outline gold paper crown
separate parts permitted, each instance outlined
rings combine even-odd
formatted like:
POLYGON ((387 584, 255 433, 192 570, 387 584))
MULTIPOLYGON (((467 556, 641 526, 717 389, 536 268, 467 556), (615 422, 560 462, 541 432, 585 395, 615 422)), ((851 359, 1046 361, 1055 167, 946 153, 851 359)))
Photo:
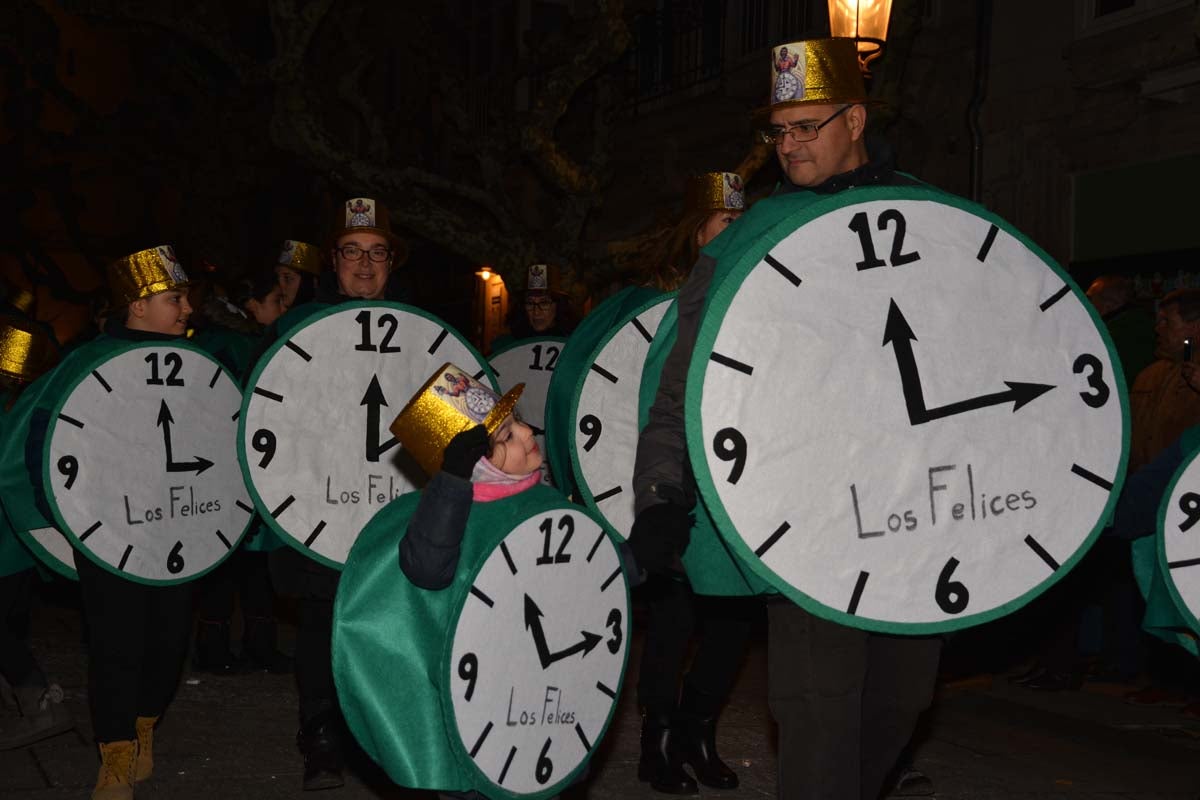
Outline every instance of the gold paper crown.
POLYGON ((684 207, 686 212, 703 211, 744 211, 744 189, 742 179, 737 173, 725 172, 710 172, 690 177, 685 189, 684 207))
POLYGON ((0 317, 0 375, 21 382, 31 382, 50 368, 57 358, 56 346, 48 333, 42 330, 32 321, 12 316, 0 317))
POLYGON ((527 270, 527 279, 525 289, 526 293, 536 291, 540 291, 563 295, 561 288, 561 275, 556 265, 540 264, 530 264, 527 270))
POLYGON ((376 233, 387 239, 393 251, 393 265, 398 266, 405 262, 408 256, 408 244, 391 230, 389 213, 386 207, 373 198, 355 197, 344 202, 337 212, 330 241, 330 247, 335 246, 338 240, 345 235, 358 232, 376 233))
POLYGON ((859 65, 855 40, 848 38, 826 38, 787 43, 771 49, 771 89, 768 107, 817 104, 863 103, 868 99, 859 65))
POLYGON ((434 475, 441 469, 443 451, 456 434, 482 423, 490 436, 512 411, 524 388, 524 384, 519 384, 502 397, 455 365, 447 363, 441 366, 406 405, 390 426, 390 431, 428 475, 434 475))
POLYGON ((107 271, 110 293, 114 308, 122 308, 135 301, 167 290, 185 288, 190 285, 188 277, 169 244, 133 253, 110 264, 107 271))
POLYGON ((19 311, 30 316, 34 316, 34 307, 36 303, 36 296, 30 288, 13 286, 9 290, 7 298, 8 304, 19 311))
POLYGON ((277 265, 286 267, 314 275, 320 275, 322 266, 320 249, 314 245, 296 240, 285 240, 277 260, 277 265))

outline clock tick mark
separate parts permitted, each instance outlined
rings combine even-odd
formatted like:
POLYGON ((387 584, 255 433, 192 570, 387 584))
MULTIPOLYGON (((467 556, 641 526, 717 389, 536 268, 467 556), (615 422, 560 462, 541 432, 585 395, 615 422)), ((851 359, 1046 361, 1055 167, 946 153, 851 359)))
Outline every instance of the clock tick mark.
POLYGON ((231 421, 235 421, 239 418, 240 414, 240 409, 234 413, 231 417, 231 421))
POLYGON ((430 346, 427 351, 428 354, 432 355, 436 352, 448 335, 448 329, 443 327, 441 331, 430 346))
POLYGON ((617 384, 619 379, 613 374, 594 362, 590 367, 590 369, 608 380, 614 384, 617 384))
POLYGON ((503 555, 512 575, 518 575, 518 570, 505 542, 501 542, 500 548, 503 555))
POLYGON ((717 363, 748 375, 753 375, 753 367, 731 358, 713 351, 710 356, 711 360, 717 363))
POLYGON ((322 520, 315 526, 314 529, 305 541, 305 546, 310 548, 326 527, 326 521, 322 520))
POLYGON ((606 538, 605 532, 601 530, 599 535, 593 544, 585 560, 590 563, 602 541, 606 538))
POLYGON ((1069 287, 1063 284, 1062 288, 1048 298, 1039 305, 1040 311, 1045 312, 1061 299, 1069 292, 1069 287))
POLYGON ((594 502, 598 504, 604 500, 622 493, 622 486, 616 486, 599 494, 594 497, 594 502))
POLYGON ((601 586, 601 592, 605 591, 621 573, 621 568, 619 565, 610 576, 605 580, 601 586))
POLYGON ((254 513, 253 507, 247 504, 240 500, 234 501, 237 506, 248 513, 254 513))
POLYGON ((790 283, 796 287, 800 286, 802 279, 788 268, 769 254, 765 256, 764 260, 790 283))
POLYGON ((223 543, 227 550, 232 550, 232 545, 224 534, 218 528, 215 532, 216 537, 223 543))
POLYGON ((998 231, 998 225, 992 224, 977 255, 977 260, 981 263, 985 261, 994 242, 998 231))
POLYGON ((488 722, 472 748, 469 754, 472 758, 476 757, 484 742, 493 728, 493 722, 488 722))
POLYGON ((1108 491, 1112 490, 1113 484, 1077 464, 1073 464, 1071 468, 1071 472, 1108 491))
POLYGON ((79 540, 82 542, 86 540, 89 536, 102 526, 102 521, 96 521, 79 536, 79 540))
POLYGON ((631 321, 631 323, 634 327, 645 340, 647 343, 652 342, 653 337, 636 316, 631 321))
POLYGON ((481 601, 486 604, 489 608, 494 607, 494 602, 491 598, 476 587, 473 584, 470 589, 470 593, 475 596, 481 601))
POLYGON ((480 380, 486 373, 486 369, 481 369, 471 377, 476 380, 480 380))
POLYGON ((126 548, 118 565, 119 571, 124 571, 125 567, 133 549, 133 545, 129 544, 126 548))
POLYGON ((277 402, 282 402, 284 396, 262 388, 256 387, 253 391, 253 393, 277 402))
POLYGON ((1051 571, 1057 571, 1060 565, 1041 544, 1036 541, 1032 535, 1027 535, 1024 539, 1025 543, 1050 567, 1051 571))
POLYGON ((208 388, 213 388, 220 377, 222 373, 222 368, 218 365, 211 378, 208 384, 208 388))
POLYGON ((497 781, 497 783, 502 785, 505 779, 511 764, 517 752, 517 746, 512 746, 497 781))
POLYGON ((81 429, 85 428, 84 427, 84 423, 65 414, 61 413, 58 415, 59 419, 63 421, 73 425, 81 429))
POLYGON ((575 726, 575 730, 584 747, 585 751, 590 752, 592 748, 591 744, 584 733, 580 723, 577 722, 575 726))
POLYGON ((785 520, 755 551, 755 555, 762 558, 769 549, 775 545, 782 536, 790 530, 790 523, 785 520))
POLYGON ((286 341, 285 346, 292 351, 306 362, 310 362, 313 356, 292 341, 286 341))
POLYGON ((272 518, 277 518, 293 503, 295 499, 294 495, 289 495, 271 514, 272 518))
POLYGON ((615 690, 607 686, 601 682, 597 681, 596 686, 597 689, 612 699, 616 700, 616 695, 615 690))
POLYGON ((847 613, 853 615, 857 613, 857 609, 866 584, 869 577, 869 572, 865 571, 860 571, 852 595, 850 602, 847 609, 847 613))
POLYGON ((1168 562, 1168 568, 1172 569, 1188 567, 1200 565, 1200 558, 1190 559, 1168 562))
POLYGON ((106 393, 111 393, 112 389, 110 385, 97 370, 93 370, 91 374, 104 389, 105 389, 106 393))

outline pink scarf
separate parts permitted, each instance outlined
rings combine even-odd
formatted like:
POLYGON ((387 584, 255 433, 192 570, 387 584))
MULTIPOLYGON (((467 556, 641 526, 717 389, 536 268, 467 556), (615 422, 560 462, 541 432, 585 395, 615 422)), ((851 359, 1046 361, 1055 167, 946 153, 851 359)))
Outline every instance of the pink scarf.
POLYGON ((540 482, 541 474, 537 469, 526 475, 516 476, 506 473, 494 466, 486 457, 481 457, 473 469, 472 479, 473 489, 473 500, 480 502, 489 502, 505 498, 520 493, 540 482))

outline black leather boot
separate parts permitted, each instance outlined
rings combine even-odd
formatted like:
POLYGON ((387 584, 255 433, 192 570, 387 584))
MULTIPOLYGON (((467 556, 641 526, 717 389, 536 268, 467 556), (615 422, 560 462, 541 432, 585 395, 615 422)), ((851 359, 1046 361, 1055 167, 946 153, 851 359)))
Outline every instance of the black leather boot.
POLYGON ((720 704, 719 700, 702 695, 685 684, 680 703, 679 747, 685 763, 690 766, 701 784, 715 789, 733 789, 739 785, 738 777, 720 758, 716 750, 715 731, 717 714, 720 704))
POLYGON ((341 721, 334 712, 324 712, 303 725, 297 735, 297 745, 304 759, 303 791, 312 791, 336 788, 344 785, 343 771, 344 765, 341 747, 341 721))
POLYGON ((263 670, 273 674, 287 674, 293 672, 293 659, 277 649, 277 630, 275 621, 269 618, 247 617, 245 621, 246 628, 243 637, 243 658, 252 669, 263 670))
POLYGON ((652 713, 648 711, 643 716, 641 735, 641 755, 638 768, 639 781, 648 782, 655 791, 676 795, 690 795, 699 793, 695 780, 682 768, 682 757, 675 740, 677 733, 672 727, 672 715, 668 713, 652 713))
POLYGON ((228 621, 208 621, 202 619, 198 621, 195 649, 192 662, 195 670, 220 675, 227 675, 245 671, 242 663, 232 652, 230 642, 230 625, 228 621))

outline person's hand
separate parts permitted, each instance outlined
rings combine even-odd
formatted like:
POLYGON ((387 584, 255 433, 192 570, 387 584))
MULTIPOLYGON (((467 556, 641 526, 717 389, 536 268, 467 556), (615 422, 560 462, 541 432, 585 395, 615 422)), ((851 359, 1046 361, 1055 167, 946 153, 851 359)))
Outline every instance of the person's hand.
POLYGON ((637 515, 628 538, 628 543, 636 561, 638 569, 651 573, 664 571, 673 565, 677 557, 681 556, 688 545, 693 519, 690 513, 681 506, 668 502, 650 506, 637 515))
POLYGON ((1194 362, 1183 362, 1181 368, 1182 377, 1187 385, 1195 392, 1200 393, 1200 370, 1194 362))
POLYGON ((475 464, 483 457, 487 455, 490 450, 487 431, 484 425, 480 424, 459 433, 449 442, 443 452, 442 471, 467 480, 471 478, 475 464))

